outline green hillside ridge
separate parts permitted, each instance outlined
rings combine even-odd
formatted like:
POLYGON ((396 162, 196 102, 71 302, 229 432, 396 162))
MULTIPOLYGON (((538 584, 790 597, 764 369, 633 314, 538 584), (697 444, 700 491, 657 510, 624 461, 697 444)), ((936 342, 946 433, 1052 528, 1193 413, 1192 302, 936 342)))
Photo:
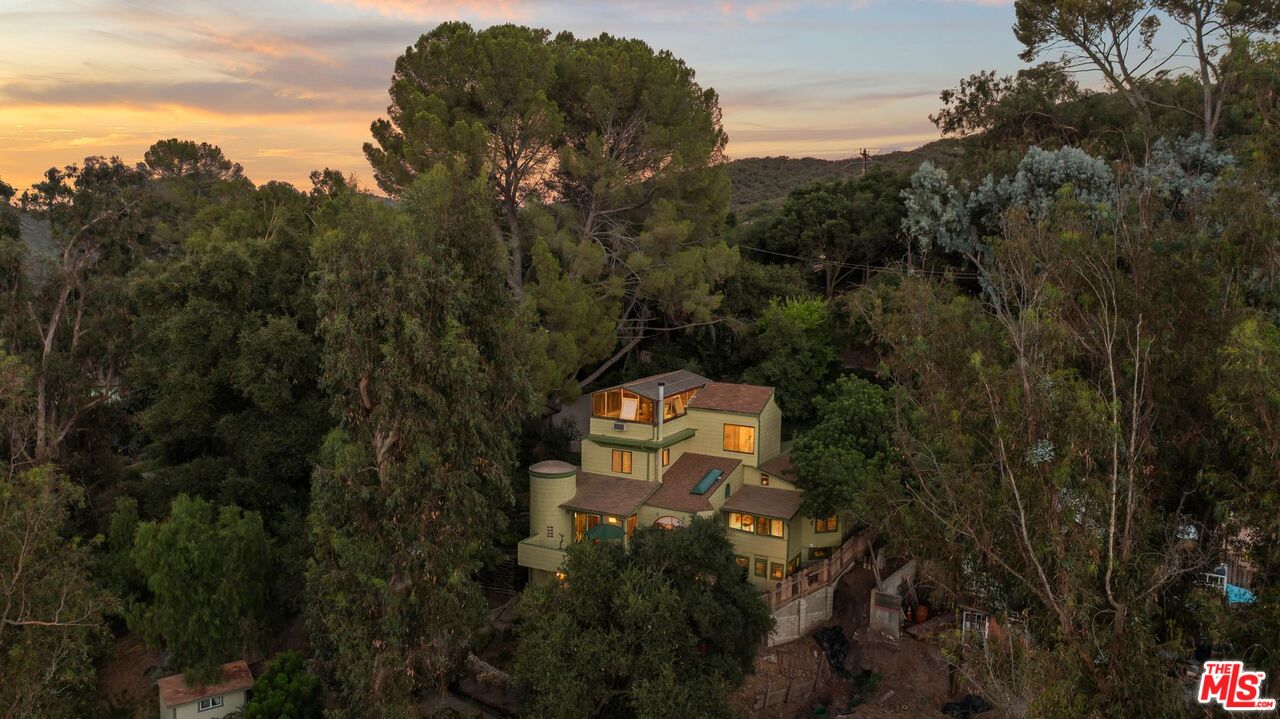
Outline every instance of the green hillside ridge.
MULTIPOLYGON (((862 173, 863 161, 856 157, 833 160, 809 157, 799 158, 777 157, 745 158, 730 161, 725 165, 732 184, 731 210, 741 212, 756 205, 778 206, 791 191, 814 182, 847 178, 862 173)), ((962 154, 961 141, 952 139, 936 140, 913 150, 897 151, 874 156, 867 168, 910 172, 927 159, 945 167, 962 154)))

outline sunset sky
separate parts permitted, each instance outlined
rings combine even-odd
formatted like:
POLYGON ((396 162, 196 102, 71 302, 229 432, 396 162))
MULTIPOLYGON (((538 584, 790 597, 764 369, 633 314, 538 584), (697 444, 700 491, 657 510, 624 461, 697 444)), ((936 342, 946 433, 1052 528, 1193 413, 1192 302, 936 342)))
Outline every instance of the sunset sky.
POLYGON ((588 36, 604 32, 641 38, 656 48, 668 48, 695 68, 700 83, 718 90, 732 158, 769 155, 848 157, 864 146, 886 150, 917 146, 938 136, 926 116, 938 108, 938 92, 981 69, 1017 70, 1019 46, 1012 36, 1013 3, 1002 0, 746 0, 742 1, 614 0, 587 3, 564 0, 244 0, 233 2, 214 0, 0 0, 0 178, 21 189, 51 166, 77 162, 89 154, 116 155, 133 162, 157 139, 176 137, 216 143, 257 182, 278 179, 305 185, 310 170, 327 166, 354 173, 371 185, 371 174, 361 152, 371 120, 385 112, 386 92, 395 57, 440 20, 463 19, 480 26, 510 21, 588 36))

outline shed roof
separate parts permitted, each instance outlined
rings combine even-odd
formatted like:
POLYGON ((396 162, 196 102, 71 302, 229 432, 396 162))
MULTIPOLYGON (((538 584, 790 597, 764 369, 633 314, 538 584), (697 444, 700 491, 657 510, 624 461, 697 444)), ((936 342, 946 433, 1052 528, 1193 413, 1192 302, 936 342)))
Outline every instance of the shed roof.
POLYGON ((703 387, 689 404, 690 408, 753 414, 758 414, 763 410, 775 390, 771 387, 730 383, 712 382, 703 387))
POLYGON ((663 473, 661 485, 645 502, 650 506, 689 512, 709 511, 713 509, 709 500, 742 462, 738 459, 685 452, 663 473), (711 470, 720 470, 722 474, 703 494, 693 494, 692 490, 711 470))
POLYGON ((622 388, 641 396, 656 400, 658 396, 658 383, 664 383, 666 396, 705 385, 712 381, 707 378, 684 369, 641 378, 608 388, 613 389, 622 388))
POLYGON ((624 517, 633 513, 657 487, 656 483, 638 479, 630 479, 579 471, 576 478, 576 492, 574 496, 559 506, 569 509, 624 517))
POLYGON ((778 455, 760 465, 759 469, 769 475, 788 482, 796 483, 797 479, 797 474, 788 452, 778 455))
POLYGON ((172 675, 156 680, 161 699, 166 709, 189 703, 202 699, 248 688, 252 686, 254 679, 247 663, 243 659, 221 665, 219 679, 213 684, 190 688, 186 683, 185 674, 172 675))
POLYGON ((730 511, 785 519, 789 519, 797 513, 804 497, 803 493, 799 491, 749 485, 741 488, 727 500, 722 507, 722 511, 730 511))

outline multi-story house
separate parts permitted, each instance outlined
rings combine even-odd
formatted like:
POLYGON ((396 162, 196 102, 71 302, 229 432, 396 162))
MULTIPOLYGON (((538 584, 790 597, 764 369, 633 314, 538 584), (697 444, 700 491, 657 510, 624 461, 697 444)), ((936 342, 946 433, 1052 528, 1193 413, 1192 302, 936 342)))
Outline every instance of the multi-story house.
POLYGON ((781 443, 781 415, 772 387, 715 382, 683 370, 640 379, 592 394, 589 434, 582 440, 582 468, 560 461, 545 461, 529 467, 531 535, 518 545, 519 564, 530 569, 533 583, 546 583, 560 571, 568 544, 581 541, 627 541, 637 526, 651 525, 672 529, 688 524, 694 516, 713 517, 725 523, 739 562, 758 586, 768 589, 806 564, 829 558, 847 532, 847 517, 807 517, 799 512, 803 495, 781 443))

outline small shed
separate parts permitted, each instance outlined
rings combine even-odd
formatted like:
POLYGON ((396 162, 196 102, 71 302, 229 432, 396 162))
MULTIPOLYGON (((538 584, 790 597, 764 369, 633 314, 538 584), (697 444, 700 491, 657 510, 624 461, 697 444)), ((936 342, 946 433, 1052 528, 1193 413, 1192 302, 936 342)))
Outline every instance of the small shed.
POLYGON ((240 660, 221 665, 218 679, 212 684, 194 687, 188 686, 184 673, 158 679, 160 719, 219 719, 241 709, 247 701, 248 692, 254 681, 250 668, 245 661, 240 660))

